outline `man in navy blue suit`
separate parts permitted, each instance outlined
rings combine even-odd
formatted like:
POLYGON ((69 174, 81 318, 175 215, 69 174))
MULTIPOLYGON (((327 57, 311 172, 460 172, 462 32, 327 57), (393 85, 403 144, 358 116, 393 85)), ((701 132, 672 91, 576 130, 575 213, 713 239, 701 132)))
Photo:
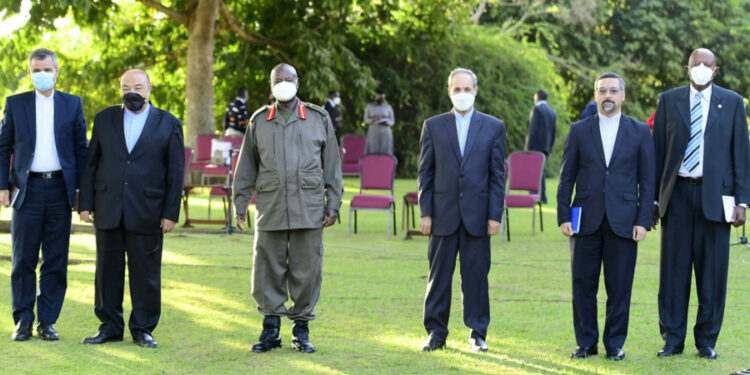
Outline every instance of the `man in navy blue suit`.
POLYGON ((34 319, 34 304, 37 304, 37 333, 43 340, 57 340, 59 336, 53 325, 59 317, 67 286, 67 269, 71 223, 71 211, 77 209, 77 190, 87 151, 86 126, 80 97, 58 91, 54 88, 59 72, 56 54, 48 49, 36 49, 29 56, 29 73, 36 90, 7 97, 4 118, 0 127, 0 204, 14 207, 12 223, 12 260, 11 283, 13 316, 16 327, 12 339, 20 342, 31 338, 34 319), (38 297, 35 272, 39 259, 40 244, 43 258, 40 272, 38 297), (13 166, 9 164, 13 155, 13 166))
POLYGON ((577 347, 571 358, 584 358, 598 353, 597 296, 600 272, 603 264, 607 297, 605 325, 602 339, 608 359, 621 360, 626 356, 623 347, 627 334, 631 293, 637 254, 637 243, 644 239, 651 223, 652 202, 655 186, 654 149, 649 126, 622 114, 621 105, 625 98, 625 81, 616 73, 605 73, 595 80, 595 97, 598 107, 598 114, 572 125, 565 145, 558 188, 558 221, 562 233, 570 238, 574 324, 577 347), (576 193, 572 206, 581 207, 580 228, 575 234, 571 222, 571 197, 574 185, 576 193))
POLYGON ((100 344, 123 339, 124 324, 122 308, 126 254, 132 307, 128 327, 135 343, 144 348, 156 348, 157 344, 152 335, 159 321, 161 310, 161 268, 163 235, 173 229, 179 217, 184 167, 184 153, 182 123, 170 113, 150 104, 151 83, 148 76, 143 70, 133 69, 124 73, 120 82, 123 104, 105 108, 95 116, 91 142, 81 183, 80 217, 82 221, 93 222, 96 229, 96 248, 95 313, 101 322, 98 333, 83 340, 83 344, 100 344))
POLYGON ((657 355, 663 357, 682 353, 686 334, 688 308, 693 269, 695 274, 698 309, 694 331, 695 345, 701 357, 709 359, 718 358, 714 349, 722 324, 726 293, 729 255, 730 225, 739 226, 745 222, 745 210, 750 202, 750 156, 746 113, 741 96, 711 83, 720 70, 711 51, 700 48, 691 53, 686 69, 691 81, 690 85, 673 89, 661 94, 654 121, 654 136, 656 160, 657 192, 653 220, 655 226, 660 218, 662 223, 660 281, 658 301, 660 330, 665 343, 657 355), (736 207, 723 210, 722 196, 733 197, 736 207))
MULTIPOLYGON (((525 145, 525 150, 536 151, 541 152, 548 158, 554 144, 556 133, 556 113, 547 103, 547 99, 548 95, 546 90, 541 89, 534 96, 534 107, 531 112, 530 116, 525 145)), ((541 183, 541 200, 545 205, 547 202, 545 176, 543 171, 541 183)))
POLYGON ((429 351, 443 348, 448 334, 447 326, 450 310, 452 281, 457 255, 460 254, 460 269, 462 284, 464 322, 471 330, 469 340, 474 350, 487 351, 485 340, 490 317, 487 275, 490 268, 490 236, 498 233, 504 205, 504 186, 503 169, 505 149, 505 129, 503 121, 474 109, 474 99, 477 93, 477 76, 469 69, 457 68, 450 73, 448 80, 448 92, 454 106, 452 111, 427 119, 423 126, 420 141, 419 189, 420 227, 423 234, 430 235, 428 252, 429 276, 424 305, 423 324, 430 337, 422 350, 429 351))

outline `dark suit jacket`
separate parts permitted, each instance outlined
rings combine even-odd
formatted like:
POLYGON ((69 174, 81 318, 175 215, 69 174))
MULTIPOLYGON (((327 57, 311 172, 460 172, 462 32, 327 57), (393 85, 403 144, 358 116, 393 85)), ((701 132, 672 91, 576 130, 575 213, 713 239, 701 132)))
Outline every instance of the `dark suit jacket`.
POLYGON ((526 148, 529 150, 542 152, 547 156, 550 154, 554 143, 556 132, 556 112, 546 103, 542 103, 538 105, 535 105, 530 117, 526 140, 526 148))
POLYGON ((606 213, 610 227, 619 237, 632 238, 633 225, 639 225, 649 229, 652 219, 653 194, 655 189, 654 154, 653 143, 648 125, 628 117, 622 114, 609 166, 606 165, 599 124, 599 114, 572 125, 564 149, 557 197, 558 201, 558 225, 571 221, 571 198, 574 184, 576 189, 576 195, 572 205, 582 207, 580 235, 592 234, 599 228, 606 213))
POLYGON ((152 106, 142 132, 131 153, 127 153, 123 125, 124 110, 122 106, 111 106, 98 113, 95 118, 92 138, 81 183, 79 211, 91 211, 95 213, 95 228, 100 229, 116 229, 123 219, 126 231, 144 234, 154 234, 160 232, 160 219, 165 218, 177 223, 179 216, 184 167, 184 148, 181 122, 170 113, 152 106))
MULTIPOLYGON (((705 217, 709 220, 717 222, 724 222, 722 195, 734 196, 737 204, 742 203, 750 204, 750 152, 746 114, 741 96, 729 90, 713 85, 704 137, 704 148, 702 193, 702 206, 705 217)), ((677 176, 690 136, 690 89, 688 85, 667 91, 660 95, 654 123, 654 137, 658 193, 655 200, 659 202, 659 213, 662 218, 666 213, 677 176)))
MULTIPOLYGON (((35 92, 31 91, 7 97, 4 118, 0 127, 0 190, 7 190, 11 184, 20 190, 14 206, 19 209, 25 200, 26 185, 34 155, 36 141, 36 121, 35 92), (13 155, 13 166, 10 166, 10 156, 13 155)), ((54 97, 54 127, 56 147, 65 182, 68 200, 71 208, 74 204, 75 192, 79 185, 87 151, 86 126, 80 97, 55 90, 54 97)))
POLYGON ((465 146, 464 156, 461 157, 458 141, 454 112, 442 114, 426 120, 423 126, 420 140, 419 191, 419 204, 422 217, 430 215, 432 219, 432 235, 445 236, 455 233, 461 221, 472 236, 487 236, 487 220, 501 221, 504 204, 505 183, 503 177, 505 150, 505 130, 504 123, 498 119, 475 110, 472 116, 465 146))

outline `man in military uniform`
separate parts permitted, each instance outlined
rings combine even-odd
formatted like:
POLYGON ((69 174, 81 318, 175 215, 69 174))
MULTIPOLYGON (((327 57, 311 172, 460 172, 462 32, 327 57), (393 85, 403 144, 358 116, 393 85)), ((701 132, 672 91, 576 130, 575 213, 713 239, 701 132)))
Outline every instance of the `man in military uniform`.
POLYGON ((244 136, 245 130, 247 126, 248 112, 246 105, 246 102, 248 98, 248 91, 245 87, 236 89, 236 98, 227 108, 224 120, 224 124, 225 136, 236 137, 244 136))
POLYGON ((322 278, 323 228, 332 225, 337 219, 343 191, 340 158, 333 126, 325 109, 299 100, 296 95, 299 84, 296 70, 288 64, 279 64, 271 72, 270 84, 277 104, 263 107, 253 114, 242 145, 233 186, 238 225, 242 231, 249 199, 256 193, 256 227, 252 281, 252 294, 258 305, 258 310, 264 315, 263 328, 258 344, 253 345, 252 350, 259 353, 281 346, 280 316, 286 316, 294 321, 292 348, 304 352, 313 353, 315 349, 309 340, 308 321, 315 318, 315 306, 319 297, 322 278), (285 305, 289 296, 293 303, 288 309, 285 305))

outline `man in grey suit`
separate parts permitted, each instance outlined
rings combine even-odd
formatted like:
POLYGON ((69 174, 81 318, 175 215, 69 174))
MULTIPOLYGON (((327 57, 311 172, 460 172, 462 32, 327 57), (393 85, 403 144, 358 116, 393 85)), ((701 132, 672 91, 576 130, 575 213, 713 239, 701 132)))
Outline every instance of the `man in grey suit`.
MULTIPOLYGON (((545 157, 549 157, 554 143, 556 132, 556 113, 547 103, 548 93, 542 89, 537 92, 534 96, 535 105, 531 112, 529 122, 525 146, 525 150, 530 151, 536 151, 544 153, 545 157)), ((547 204, 545 176, 543 171, 541 183, 541 201, 547 204)))
POLYGON ((663 357, 683 353, 692 275, 694 269, 699 304, 694 332, 695 344, 702 358, 716 359, 717 355, 714 349, 722 323, 725 303, 729 255, 730 225, 739 226, 745 222, 745 210, 750 200, 750 153, 746 115, 741 95, 711 83, 719 71, 714 53, 702 48, 693 51, 685 68, 691 80, 690 85, 673 89, 661 94, 656 113, 653 134, 655 147, 657 188, 653 220, 655 226, 660 218, 662 225, 660 280, 658 300, 660 329, 665 345, 656 355, 663 357), (733 197, 737 206, 729 214, 731 220, 727 222, 722 202, 723 196, 733 197))

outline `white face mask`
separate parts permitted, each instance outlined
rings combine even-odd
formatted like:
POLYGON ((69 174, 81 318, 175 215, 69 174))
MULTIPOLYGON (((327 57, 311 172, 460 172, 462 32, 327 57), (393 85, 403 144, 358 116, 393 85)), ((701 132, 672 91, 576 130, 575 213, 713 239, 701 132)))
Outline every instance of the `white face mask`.
POLYGON ((286 81, 278 83, 272 87, 272 92, 274 97, 278 100, 282 102, 286 102, 291 100, 296 96, 297 88, 295 83, 286 81))
POLYGON ((690 69, 690 78, 696 85, 701 86, 705 85, 711 81, 713 77, 713 75, 715 68, 710 68, 702 63, 699 65, 695 66, 690 69))
POLYGON ((475 97, 472 93, 459 93, 455 94, 451 97, 452 102, 454 106, 457 110, 462 112, 467 111, 472 108, 474 103, 475 97))
POLYGON ((336 105, 340 105, 341 103, 341 99, 340 97, 336 97, 333 99, 333 103, 336 105))

